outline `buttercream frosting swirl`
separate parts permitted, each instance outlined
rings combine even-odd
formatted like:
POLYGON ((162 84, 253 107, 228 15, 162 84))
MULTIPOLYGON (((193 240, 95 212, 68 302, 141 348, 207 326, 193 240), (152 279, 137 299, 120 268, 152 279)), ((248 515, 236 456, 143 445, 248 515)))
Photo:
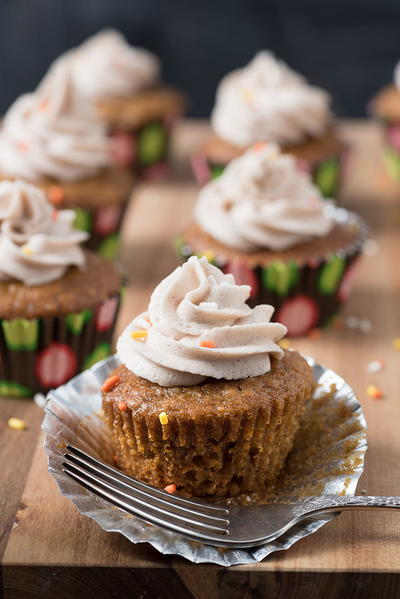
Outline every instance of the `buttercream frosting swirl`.
POLYGON ((41 285, 61 278, 69 266, 85 267, 85 256, 79 244, 88 238, 88 234, 72 228, 75 214, 72 210, 55 211, 49 203, 44 192, 35 186, 17 180, 13 182, 4 180, 0 185, 0 281, 17 280, 28 286, 41 285))
POLYGON ((222 138, 238 146, 246 147, 258 141, 270 141, 285 145, 299 143, 308 137, 316 137, 322 134, 327 128, 331 119, 330 105, 330 96, 322 89, 309 85, 303 77, 292 70, 282 61, 277 60, 270 52, 260 51, 246 67, 231 72, 223 78, 217 89, 216 104, 212 113, 212 126, 216 133, 222 138))
POLYGON ((95 111, 84 102, 79 102, 76 97, 69 72, 64 70, 60 61, 60 68, 56 70, 55 76, 44 81, 36 93, 26 94, 17 99, 5 115, 0 134, 0 169, 5 175, 36 181, 46 177, 65 182, 75 181, 96 175, 102 169, 110 166, 112 162, 110 145, 105 126, 95 115, 95 111))
POLYGON ((158 58, 148 50, 142 48, 129 46, 121 32, 111 29, 101 31, 77 47, 68 51, 53 63, 45 79, 52 79, 56 74, 58 70, 69 71, 77 94, 86 100, 95 101, 109 98, 130 96, 153 84, 159 79, 160 71, 160 63, 158 58))
POLYGON ((174 271, 157 286, 151 297, 148 311, 135 318, 125 329, 117 342, 117 353, 122 363, 136 375, 165 387, 197 385, 208 377, 233 380, 265 374, 270 370, 270 357, 281 358, 284 353, 277 343, 286 333, 286 328, 283 324, 269 322, 274 310, 270 305, 259 305, 252 309, 245 303, 250 294, 250 286, 236 284, 233 275, 223 273, 204 258, 191 257, 185 264, 174 271))
POLYGON ((312 182, 310 175, 300 170, 292 156, 280 152, 279 147, 274 144, 258 143, 228 165, 223 174, 217 179, 205 185, 199 193, 195 208, 195 218, 198 224, 215 239, 227 246, 242 251, 253 251, 261 249, 280 251, 315 238, 324 236, 333 228, 332 203, 322 198, 318 189, 312 182))

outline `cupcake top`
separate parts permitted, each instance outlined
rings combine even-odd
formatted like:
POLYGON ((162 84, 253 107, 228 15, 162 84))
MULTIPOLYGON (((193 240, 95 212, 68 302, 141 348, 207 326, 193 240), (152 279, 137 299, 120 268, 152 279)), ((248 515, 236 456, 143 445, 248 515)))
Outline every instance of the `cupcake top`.
POLYGON ((331 97, 320 88, 309 85, 303 77, 293 71, 282 61, 277 60, 270 52, 260 51, 246 67, 231 72, 223 78, 217 89, 216 102, 211 118, 213 128, 220 137, 235 145, 246 147, 260 140, 272 141, 284 145, 300 143, 310 137, 316 137, 324 133, 328 127, 332 117, 329 106, 331 97))
POLYGON ((274 310, 270 305, 259 305, 252 309, 245 303, 250 294, 250 286, 236 284, 233 275, 223 273, 204 258, 191 257, 183 266, 179 267, 159 284, 152 294, 148 310, 135 318, 125 329, 117 342, 117 354, 122 363, 136 375, 165 387, 197 385, 209 377, 232 380, 262 375, 268 372, 271 366, 270 357, 281 358, 284 353, 277 343, 286 333, 286 328, 283 324, 269 322, 274 310))
POLYGON ((88 104, 79 101, 75 94, 69 71, 57 67, 52 78, 45 80, 35 93, 25 94, 15 101, 5 115, 0 133, 0 169, 3 175, 37 181, 48 178, 63 182, 71 182, 95 176, 104 168, 111 166, 112 162, 111 150, 105 126, 95 115, 95 111, 88 104))
POLYGON ((45 77, 44 82, 52 80, 58 70, 69 71, 77 94, 86 100, 93 102, 109 98, 117 98, 130 96, 154 84, 159 80, 160 72, 160 62, 156 56, 143 48, 133 47, 128 44, 122 34, 112 28, 102 31, 90 38, 78 47, 67 52, 55 61, 45 77))
POLYGON ((61 278, 71 265, 82 267, 85 265, 85 256, 79 244, 87 239, 88 234, 72 228, 75 214, 72 210, 54 210, 43 191, 32 185, 17 180, 0 182, 0 281, 17 280, 28 286, 38 286, 61 278))
POLYGON ((220 177, 204 186, 199 193, 195 209, 195 218, 200 227, 220 243, 237 250, 247 252, 265 249, 276 251, 284 250, 303 242, 327 235, 334 225, 332 214, 332 203, 322 198, 319 190, 313 183, 310 175, 300 170, 292 156, 281 153, 279 147, 274 144, 259 142, 241 156, 230 162, 220 177))

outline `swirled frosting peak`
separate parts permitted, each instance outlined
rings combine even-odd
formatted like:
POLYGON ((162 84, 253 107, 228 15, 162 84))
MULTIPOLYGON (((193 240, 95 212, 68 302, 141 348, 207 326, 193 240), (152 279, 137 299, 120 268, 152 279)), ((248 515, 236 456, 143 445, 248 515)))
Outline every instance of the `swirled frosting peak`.
POLYGON ((94 101, 111 97, 124 97, 129 96, 153 84, 159 79, 160 65, 158 58, 148 50, 130 46, 126 41, 123 35, 114 29, 107 29, 96 34, 81 45, 67 54, 71 62, 72 76, 78 93, 89 100, 94 101))
POLYGON ((109 141, 107 135, 105 125, 95 117, 94 111, 88 104, 78 101, 71 80, 69 69, 65 67, 65 61, 60 61, 54 71, 54 76, 45 79, 35 93, 26 94, 17 99, 5 115, 0 133, 0 170, 7 176, 37 181, 47 177, 63 182, 75 181, 96 175, 99 171, 111 165, 112 161, 109 141))
POLYGON ((165 387, 195 385, 210 377, 218 379, 240 379, 264 374, 270 370, 270 356, 280 358, 284 354, 277 343, 286 333, 286 328, 283 324, 269 322, 274 310, 270 305, 259 305, 252 309, 245 303, 250 294, 250 286, 236 284, 233 275, 223 273, 204 258, 191 257, 183 266, 179 267, 158 285, 154 291, 147 311, 136 318, 129 324, 120 337, 117 344, 117 353, 122 363, 136 375, 165 387))
POLYGON ((0 281, 17 280, 28 286, 41 285, 59 279, 71 265, 83 267, 85 263, 85 256, 78 244, 87 239, 88 235, 73 228, 74 212, 70 210, 55 211, 49 203, 43 191, 22 181, 2 181, 0 187, 0 281))
POLYGON ((263 249, 281 251, 306 241, 327 235, 333 225, 331 202, 322 198, 318 188, 313 184, 310 176, 298 168, 293 156, 282 154, 277 145, 259 142, 228 165, 221 177, 205 185, 199 193, 195 209, 195 218, 199 225, 216 240, 229 247, 242 251, 253 251, 263 249))
POLYGON ((212 115, 212 124, 215 131, 220 137, 235 145, 246 147, 258 141, 270 141, 285 145, 300 143, 307 137, 317 137, 325 131, 331 118, 329 106, 330 96, 320 88, 309 85, 303 77, 293 71, 283 62, 276 59, 270 52, 260 51, 247 66, 232 72, 223 78, 217 90, 216 103, 212 115))

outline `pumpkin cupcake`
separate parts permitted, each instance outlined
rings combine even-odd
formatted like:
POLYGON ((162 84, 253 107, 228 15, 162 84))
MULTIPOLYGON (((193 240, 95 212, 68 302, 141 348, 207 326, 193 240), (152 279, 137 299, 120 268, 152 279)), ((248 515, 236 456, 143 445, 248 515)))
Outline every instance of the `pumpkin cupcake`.
POLYGON ((327 325, 336 314, 349 293, 356 263, 366 235, 366 226, 357 215, 334 207, 332 201, 324 200, 308 174, 299 169, 295 158, 280 152, 277 146, 260 142, 230 163, 220 178, 205 185, 199 193, 195 209, 195 222, 187 228, 177 242, 178 253, 185 259, 192 255, 204 255, 225 272, 233 273, 239 284, 245 283, 251 286, 250 304, 267 303, 275 306, 277 320, 286 325, 290 336, 305 334, 313 328, 327 325))
POLYGON ((75 213, 74 226, 91 234, 86 245, 109 258, 115 258, 118 247, 118 234, 133 185, 133 177, 129 170, 117 166, 113 156, 111 144, 104 125, 95 114, 92 108, 76 96, 70 75, 67 71, 58 69, 56 75, 36 92, 24 95, 17 99, 5 115, 0 133, 0 181, 19 178, 33 183, 44 190, 53 206, 72 209, 75 213))
POLYGON ((218 87, 216 97, 216 103, 211 116, 213 134, 205 143, 198 153, 193 156, 192 165, 197 181, 201 184, 219 176, 228 163, 242 154, 248 148, 258 141, 274 142, 281 146, 283 152, 292 154, 303 169, 312 174, 313 180, 324 196, 331 197, 337 192, 340 175, 340 162, 344 147, 337 134, 333 116, 330 109, 330 96, 322 89, 309 85, 303 77, 293 71, 283 62, 276 59, 270 52, 260 51, 247 66, 232 72, 223 78, 218 87))
POLYGON ((55 210, 41 189, 21 181, 1 181, 0 186, 0 318, 0 396, 30 397, 37 392, 45 392, 66 382, 73 376, 109 354, 111 349, 111 339, 120 301, 121 278, 111 262, 88 250, 84 251, 78 245, 87 239, 88 234, 72 227, 76 215, 70 210, 55 210))
POLYGON ((105 30, 90 38, 80 46, 71 50, 61 57, 53 64, 44 80, 44 85, 53 78, 57 70, 70 70, 76 92, 82 100, 93 105, 106 127, 111 138, 114 155, 120 165, 131 167, 145 179, 155 180, 164 178, 168 171, 168 151, 171 132, 176 121, 184 113, 186 102, 182 93, 162 83, 160 77, 160 61, 155 55, 144 49, 130 46, 120 32, 111 29, 105 30))
POLYGON ((261 492, 276 479, 291 448, 306 401, 310 398, 314 384, 311 368, 297 352, 284 352, 277 343, 287 331, 283 325, 269 322, 274 308, 263 304, 252 309, 245 303, 251 288, 236 284, 233 276, 224 274, 204 258, 193 257, 162 281, 154 291, 147 311, 134 319, 123 332, 117 343, 117 352, 122 364, 111 375, 111 380, 104 385, 103 410, 113 436, 122 469, 144 481, 160 487, 172 485, 182 494, 200 497, 228 497, 261 492))
POLYGON ((400 61, 396 66, 394 72, 393 82, 381 90, 371 101, 369 107, 370 114, 381 121, 384 126, 385 138, 386 143, 384 153, 384 157, 387 169, 394 180, 400 181, 400 61))

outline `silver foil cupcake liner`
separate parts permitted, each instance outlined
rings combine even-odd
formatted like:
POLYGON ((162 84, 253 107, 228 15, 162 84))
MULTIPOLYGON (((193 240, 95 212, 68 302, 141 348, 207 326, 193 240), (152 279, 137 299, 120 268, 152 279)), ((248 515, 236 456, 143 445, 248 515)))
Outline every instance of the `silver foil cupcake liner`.
MULTIPOLYGON (((226 566, 255 563, 260 561, 273 552, 288 549, 297 541, 315 532, 327 522, 335 518, 336 514, 315 517, 296 525, 275 541, 256 548, 242 549, 229 549, 212 547, 186 538, 145 522, 118 509, 90 493, 65 474, 62 469, 63 455, 68 444, 72 444, 112 465, 114 452, 111 435, 101 415, 101 385, 110 372, 120 364, 116 356, 111 356, 76 377, 67 384, 49 393, 42 427, 45 433, 44 447, 48 457, 48 469, 57 481, 60 492, 75 504, 79 512, 95 520, 104 530, 121 533, 133 543, 149 543, 163 554, 176 554, 196 563, 212 563, 226 566)), ((308 358, 317 384, 312 399, 308 402, 303 420, 293 448, 275 488, 271 490, 271 500, 294 501, 300 497, 337 494, 354 495, 358 480, 363 470, 365 452, 367 447, 366 434, 366 424, 361 407, 349 385, 331 370, 317 364, 313 359, 308 358)))

